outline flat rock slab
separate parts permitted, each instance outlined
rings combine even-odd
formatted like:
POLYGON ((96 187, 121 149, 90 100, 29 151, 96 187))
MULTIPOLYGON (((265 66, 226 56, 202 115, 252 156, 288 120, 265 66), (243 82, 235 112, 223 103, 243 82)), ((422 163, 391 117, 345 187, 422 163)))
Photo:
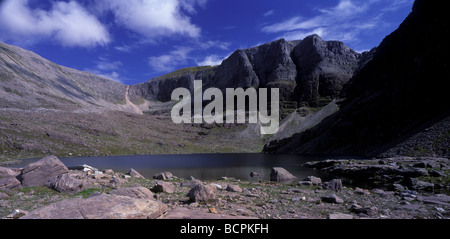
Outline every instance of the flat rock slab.
POLYGON ((159 217, 168 210, 167 206, 159 202, 148 199, 140 199, 117 195, 105 195, 103 194, 85 199, 77 198, 58 202, 36 210, 29 213, 20 219, 155 219, 159 217))
POLYGON ((148 199, 153 200, 154 198, 153 199, 154 194, 148 189, 144 187, 134 187, 132 188, 125 188, 113 190, 114 191, 109 192, 109 194, 114 195, 118 195, 130 197, 140 199, 148 199))
POLYGON ((209 210, 196 210, 179 207, 170 211, 165 215, 161 218, 164 219, 259 219, 255 217, 240 216, 236 216, 219 214, 214 214, 209 212, 209 210))

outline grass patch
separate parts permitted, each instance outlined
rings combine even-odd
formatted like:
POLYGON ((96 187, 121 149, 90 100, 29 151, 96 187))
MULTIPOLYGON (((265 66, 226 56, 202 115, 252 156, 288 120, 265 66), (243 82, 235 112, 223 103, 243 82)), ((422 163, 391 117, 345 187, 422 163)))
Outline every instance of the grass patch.
POLYGON ((86 198, 93 194, 93 193, 98 192, 103 193, 111 191, 109 190, 111 189, 108 189, 104 190, 106 189, 94 188, 89 188, 91 189, 87 189, 83 191, 77 193, 72 196, 76 197, 80 197, 81 196, 82 198, 86 198))
POLYGON ((193 67, 185 68, 169 73, 160 77, 161 78, 175 78, 184 76, 186 74, 191 72, 194 73, 204 70, 212 69, 215 67, 209 66, 196 66, 198 67, 193 67))

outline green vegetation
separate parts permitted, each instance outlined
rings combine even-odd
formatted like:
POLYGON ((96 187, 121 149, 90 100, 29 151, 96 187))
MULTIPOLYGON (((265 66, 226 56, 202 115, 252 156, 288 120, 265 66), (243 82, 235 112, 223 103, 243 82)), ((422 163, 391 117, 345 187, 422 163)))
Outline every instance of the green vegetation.
POLYGON ((216 68, 212 66, 196 66, 198 67, 193 67, 185 68, 169 73, 160 77, 161 78, 174 78, 183 76, 188 73, 190 72, 195 73, 203 70, 212 69, 216 68))
POLYGON ((83 191, 77 193, 72 196, 75 197, 79 197, 86 198, 90 196, 94 193, 97 192, 102 193, 106 193, 112 190, 113 189, 108 189, 94 188, 90 188, 83 191))

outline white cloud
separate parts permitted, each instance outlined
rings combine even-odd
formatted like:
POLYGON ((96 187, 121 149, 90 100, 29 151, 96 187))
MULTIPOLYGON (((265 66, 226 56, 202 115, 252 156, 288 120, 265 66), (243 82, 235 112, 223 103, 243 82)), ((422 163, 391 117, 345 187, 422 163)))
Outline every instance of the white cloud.
POLYGON ((3 33, 1 38, 17 41, 22 41, 31 37, 36 38, 52 38, 64 46, 72 46, 90 47, 99 45, 103 46, 110 42, 110 36, 105 26, 93 15, 75 1, 65 2, 60 1, 52 3, 51 9, 47 11, 42 9, 30 9, 29 0, 7 0, 1 4, 0 13, 0 29, 3 33))
POLYGON ((205 7, 206 4, 208 0, 180 0, 180 6, 189 13, 193 14, 197 13, 195 6, 198 5, 201 7, 205 7))
POLYGON ((207 41, 199 41, 195 43, 202 49, 207 50, 213 48, 217 48, 223 50, 229 50, 229 48, 231 44, 230 42, 226 42, 215 40, 211 40, 207 41))
POLYGON ((184 35, 195 38, 200 36, 201 29, 192 23, 190 19, 184 12, 184 11, 191 14, 195 13, 195 5, 204 5, 207 0, 130 0, 126 1, 120 0, 104 0, 96 4, 98 4, 103 11, 111 11, 115 17, 115 23, 123 26, 146 37, 153 38, 163 36, 168 36, 176 34, 184 35))
POLYGON ((274 33, 279 34, 277 38, 283 37, 288 40, 295 40, 302 39, 306 36, 313 34, 318 34, 323 38, 329 40, 337 40, 349 42, 354 42, 358 41, 361 34, 369 33, 378 30, 386 25, 381 17, 385 11, 391 11, 409 3, 411 0, 400 0, 396 1, 380 0, 370 0, 366 1, 356 0, 340 0, 338 4, 332 7, 323 9, 316 9, 317 14, 308 18, 301 16, 295 16, 283 21, 264 26, 261 31, 272 34, 274 33), (381 5, 385 7, 379 11, 369 11, 373 7, 377 7, 381 5))
POLYGON ((97 61, 94 61, 95 67, 96 68, 85 68, 84 71, 85 71, 116 81, 124 84, 124 80, 119 73, 124 71, 122 67, 123 63, 119 61, 111 61, 108 59, 104 57, 99 57, 97 61))
POLYGON ((210 56, 206 56, 205 59, 199 62, 196 62, 198 66, 213 66, 220 65, 224 59, 225 58, 215 55, 208 55, 210 56))
MULTIPOLYGON (((0 0, 0 40, 6 41, 10 40, 23 43, 31 43, 52 39, 62 45, 71 47, 78 46, 83 47, 104 46, 113 41, 107 27, 121 26, 148 39, 140 40, 149 42, 158 37, 168 37, 176 35, 181 35, 193 38, 200 38, 201 28, 192 23, 189 14, 196 14, 199 7, 205 7, 208 0, 106 0, 90 1, 81 3, 75 0, 65 1, 50 0, 50 9, 31 7, 29 0, 0 0), (99 20, 112 19, 107 25, 99 20)), ((118 46, 117 50, 126 52, 131 49, 118 46)))
POLYGON ((271 16, 274 15, 275 11, 274 10, 270 10, 266 12, 262 15, 265 17, 271 16))
POLYGON ((324 28, 317 28, 310 31, 306 31, 300 30, 296 31, 292 31, 285 33, 282 37, 287 40, 294 40, 303 39, 308 36, 315 34, 316 34, 323 38, 327 38, 328 36, 328 34, 324 28))
POLYGON ((180 64, 185 64, 189 57, 188 54, 193 51, 193 49, 189 47, 176 47, 176 49, 172 51, 167 54, 156 56, 149 57, 149 65, 154 71, 159 72, 169 72, 175 70, 177 66, 182 65, 180 64))
POLYGON ((104 71, 107 71, 118 70, 123 66, 122 62, 118 61, 108 61, 108 59, 101 57, 100 56, 98 61, 96 61, 96 65, 97 69, 104 71))

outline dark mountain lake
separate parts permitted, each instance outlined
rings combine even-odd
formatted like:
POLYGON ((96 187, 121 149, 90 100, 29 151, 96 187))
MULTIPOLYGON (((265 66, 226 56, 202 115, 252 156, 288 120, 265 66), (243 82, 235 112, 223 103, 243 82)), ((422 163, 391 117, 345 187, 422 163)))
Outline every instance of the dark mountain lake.
MULTIPOLYGON (((310 176, 321 176, 313 169, 300 166, 308 161, 316 161, 328 159, 337 157, 289 155, 253 154, 187 154, 183 155, 156 155, 134 156, 112 156, 59 158, 68 167, 86 164, 102 170, 109 169, 113 169, 114 171, 126 173, 132 168, 138 171, 146 178, 151 178, 156 174, 160 172, 170 172, 177 177, 184 178, 191 176, 201 180, 214 180, 224 176, 228 177, 232 177, 243 180, 255 180, 250 177, 250 172, 255 172, 260 173, 263 180, 269 180, 272 167, 282 167, 284 168, 300 179, 310 176)), ((37 159, 27 159, 16 165, 11 165, 11 167, 23 167, 37 159)))

